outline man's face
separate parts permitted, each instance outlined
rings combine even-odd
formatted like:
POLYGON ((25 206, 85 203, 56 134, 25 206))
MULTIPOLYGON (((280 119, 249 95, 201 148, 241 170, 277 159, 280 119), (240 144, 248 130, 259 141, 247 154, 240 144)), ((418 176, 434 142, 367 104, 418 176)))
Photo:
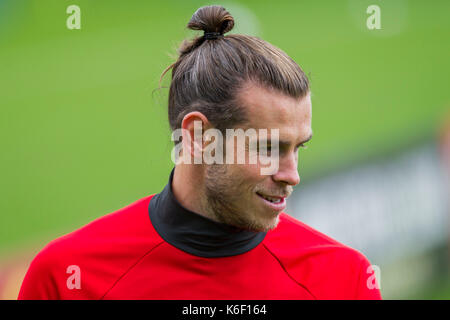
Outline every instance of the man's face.
MULTIPOLYGON (((259 132, 259 129, 267 129, 268 145, 270 144, 270 134, 272 129, 279 129, 279 148, 278 169, 271 175, 261 175, 261 165, 259 158, 256 164, 249 164, 248 160, 243 164, 216 164, 207 166, 205 177, 205 190, 207 206, 219 221, 241 228, 254 231, 267 231, 275 228, 279 220, 279 215, 285 207, 287 197, 292 193, 292 188, 300 182, 297 166, 298 162, 298 148, 312 136, 311 121, 311 102, 310 95, 300 99, 293 98, 273 90, 250 84, 238 95, 242 107, 246 109, 248 120, 247 124, 236 127, 245 130, 252 128, 259 132)), ((245 153, 250 152, 247 147, 245 153)), ((234 143, 235 149, 238 144, 234 143)))

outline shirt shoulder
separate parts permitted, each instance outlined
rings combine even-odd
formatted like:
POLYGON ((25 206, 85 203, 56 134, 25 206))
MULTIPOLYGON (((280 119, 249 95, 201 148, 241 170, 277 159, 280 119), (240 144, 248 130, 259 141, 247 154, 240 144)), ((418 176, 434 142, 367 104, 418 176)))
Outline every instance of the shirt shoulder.
POLYGON ((19 295, 19 299, 100 299, 107 290, 142 257, 162 241, 152 226, 148 213, 148 205, 153 195, 151 195, 134 202, 129 205, 114 212, 101 217, 74 231, 50 242, 38 253, 31 263, 24 280, 19 295))
POLYGON ((277 258, 280 264, 291 277, 307 288, 316 299, 377 299, 381 298, 376 282, 374 291, 367 290, 373 286, 367 285, 373 272, 370 262, 364 254, 357 250, 341 243, 334 239, 285 213, 281 213, 278 227, 268 232, 263 243, 266 248, 273 256, 277 258))

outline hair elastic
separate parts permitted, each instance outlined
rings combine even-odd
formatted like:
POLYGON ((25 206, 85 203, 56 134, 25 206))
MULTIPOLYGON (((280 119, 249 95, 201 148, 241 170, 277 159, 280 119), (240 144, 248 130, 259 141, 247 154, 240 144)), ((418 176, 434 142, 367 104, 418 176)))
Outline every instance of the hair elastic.
POLYGON ((213 40, 218 38, 222 36, 224 36, 219 32, 205 32, 204 35, 204 39, 207 40, 213 40))

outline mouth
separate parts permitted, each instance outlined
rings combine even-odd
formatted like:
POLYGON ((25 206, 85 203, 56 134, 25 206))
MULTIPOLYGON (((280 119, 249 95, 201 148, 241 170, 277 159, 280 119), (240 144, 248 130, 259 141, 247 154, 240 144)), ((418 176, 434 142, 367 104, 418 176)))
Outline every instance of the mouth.
POLYGON ((267 206, 276 211, 282 211, 286 206, 286 197, 270 195, 267 195, 257 192, 256 193, 260 199, 262 199, 266 206, 267 206))

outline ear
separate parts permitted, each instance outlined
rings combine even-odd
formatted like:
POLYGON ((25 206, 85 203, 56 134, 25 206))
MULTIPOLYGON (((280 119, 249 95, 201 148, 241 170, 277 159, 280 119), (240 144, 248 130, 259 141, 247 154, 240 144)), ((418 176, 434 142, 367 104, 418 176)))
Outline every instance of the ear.
POLYGON ((209 121, 203 113, 197 111, 187 113, 184 117, 181 124, 182 133, 183 153, 184 156, 189 156, 194 158, 194 164, 201 164, 202 162, 203 150, 206 144, 203 138, 203 135, 205 131, 212 127, 209 121))

